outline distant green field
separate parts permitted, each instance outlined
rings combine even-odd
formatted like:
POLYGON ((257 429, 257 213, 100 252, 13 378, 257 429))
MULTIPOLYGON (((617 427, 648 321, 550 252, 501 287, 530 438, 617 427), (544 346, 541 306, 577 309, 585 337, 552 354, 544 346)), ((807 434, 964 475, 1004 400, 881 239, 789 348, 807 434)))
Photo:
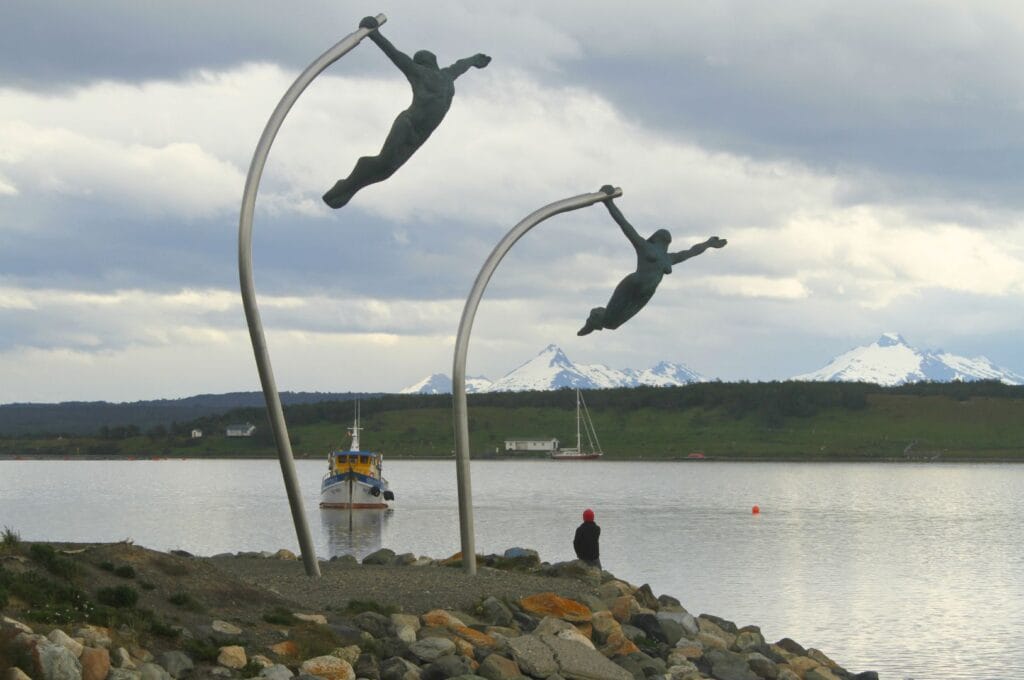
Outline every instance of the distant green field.
MULTIPOLYGON (((976 396, 902 393, 875 389, 856 404, 845 395, 813 408, 788 393, 775 399, 770 391, 757 400, 705 399, 701 405, 687 405, 685 392, 678 404, 667 404, 642 392, 589 395, 591 415, 607 460, 648 459, 680 459, 698 451, 715 460, 1024 460, 1024 399, 1015 396, 976 396)), ((221 427, 207 424, 203 439, 193 440, 182 434, 128 436, 116 440, 87 437, 0 439, 0 454, 7 456, 126 456, 243 457, 276 455, 265 421, 258 410, 249 414, 258 434, 250 439, 225 437, 221 427)), ((454 451, 450 398, 414 402, 412 407, 364 407, 362 445, 394 458, 451 457, 454 451)), ((575 444, 574 400, 565 392, 541 405, 470 404, 470 437, 473 456, 503 454, 505 438, 559 438, 567 447, 575 444)), ((331 411, 297 411, 289 430, 297 458, 320 458, 333 448, 348 448, 351 405, 331 411)))

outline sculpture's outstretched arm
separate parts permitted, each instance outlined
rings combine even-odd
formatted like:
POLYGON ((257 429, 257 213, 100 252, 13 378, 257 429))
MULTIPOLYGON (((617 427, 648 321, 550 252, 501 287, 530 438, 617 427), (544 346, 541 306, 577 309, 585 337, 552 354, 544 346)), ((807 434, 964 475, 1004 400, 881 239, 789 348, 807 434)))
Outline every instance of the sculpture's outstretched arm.
POLYGON ((453 80, 467 72, 471 67, 482 68, 486 67, 491 62, 491 57, 481 53, 472 56, 472 57, 460 59, 442 70, 450 75, 453 80))
POLYGON ((717 236, 713 236, 706 241, 702 243, 697 244, 686 250, 669 254, 672 264, 677 264, 702 253, 709 248, 722 248, 727 244, 727 240, 718 238, 717 236))
MULTIPOLYGON (((411 80, 415 74, 415 64, 412 58, 399 50, 386 38, 377 30, 373 30, 368 36, 385 54, 406 77, 411 80)), ((365 28, 378 29, 378 23, 375 17, 365 17, 360 23, 360 28, 365 28)))
MULTIPOLYGON (((620 228, 636 249, 640 249, 643 245, 645 241, 626 219, 610 197, 604 201, 605 206, 620 228)), ((601 188, 601 191, 611 196, 614 189, 611 185, 606 185, 601 188)))

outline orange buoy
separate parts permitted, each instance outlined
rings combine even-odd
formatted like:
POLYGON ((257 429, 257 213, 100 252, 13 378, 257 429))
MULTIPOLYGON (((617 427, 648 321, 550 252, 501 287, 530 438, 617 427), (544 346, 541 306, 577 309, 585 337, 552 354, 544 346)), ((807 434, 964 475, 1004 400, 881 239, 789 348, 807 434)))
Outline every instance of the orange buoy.
POLYGON ((755 504, 752 508, 752 514, 756 515, 760 514, 760 510, 759 506, 755 504))

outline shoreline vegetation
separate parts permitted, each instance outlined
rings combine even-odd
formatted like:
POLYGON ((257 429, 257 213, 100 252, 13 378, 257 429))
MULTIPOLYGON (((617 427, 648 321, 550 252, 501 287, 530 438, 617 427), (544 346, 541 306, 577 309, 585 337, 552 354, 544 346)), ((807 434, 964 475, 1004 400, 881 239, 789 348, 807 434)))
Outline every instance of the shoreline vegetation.
MULTIPOLYGON (((585 398, 607 460, 684 460, 696 453, 717 461, 1024 462, 1024 387, 984 381, 968 383, 921 383, 892 388, 859 383, 702 383, 678 387, 591 390, 585 398)), ((160 421, 172 413, 162 401, 130 404, 0 405, 0 458, 49 459, 275 458, 276 452, 263 408, 251 407, 229 409, 185 421, 160 421), (227 427, 233 424, 252 424, 251 437, 227 437, 227 427)), ((284 408, 296 459, 322 459, 331 449, 348 448, 353 398, 360 398, 364 444, 392 459, 445 459, 454 457, 451 395, 354 395, 350 398, 291 404, 284 408)), ((546 453, 506 453, 505 439, 519 438, 575 440, 574 398, 571 390, 540 392, 477 394, 469 396, 470 445, 473 459, 544 458, 546 453)))
POLYGON ((299 558, 288 550, 198 557, 183 551, 158 552, 131 543, 81 544, 29 542, 7 527, 0 542, 0 668, 11 680, 141 680, 177 678, 305 678, 309 680, 530 680, 703 680, 878 680, 875 671, 850 672, 823 652, 787 638, 768 643, 756 625, 741 626, 711 614, 691 614, 674 596, 654 594, 648 585, 636 586, 580 561, 546 564, 532 549, 511 548, 500 555, 478 555, 479 573, 470 577, 461 570, 461 553, 439 560, 381 549, 361 560, 347 554, 321 562, 322 578, 308 579, 299 558))

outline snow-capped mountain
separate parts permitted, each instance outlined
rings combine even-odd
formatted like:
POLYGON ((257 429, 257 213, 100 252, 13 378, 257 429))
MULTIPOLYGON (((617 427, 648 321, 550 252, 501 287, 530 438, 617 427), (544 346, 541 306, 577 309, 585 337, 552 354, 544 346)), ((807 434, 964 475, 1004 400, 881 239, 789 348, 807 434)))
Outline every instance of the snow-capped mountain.
MULTIPOLYGON (((558 346, 551 344, 536 356, 498 380, 492 383, 485 378, 467 378, 467 392, 489 392, 543 390, 555 390, 567 387, 577 387, 583 389, 593 389, 647 385, 659 386, 678 385, 704 381, 705 378, 681 364, 662 361, 652 368, 641 370, 631 369, 617 370, 598 364, 574 364, 558 346)), ((435 374, 405 389, 401 393, 451 393, 451 380, 445 374, 435 374)))
POLYGON ((985 357, 966 358, 940 350, 920 350, 911 346, 897 333, 884 333, 878 340, 869 345, 857 347, 836 357, 823 368, 813 372, 794 376, 792 380, 868 382, 888 386, 921 381, 947 382, 957 380, 967 381, 994 379, 1009 384, 1024 384, 1024 377, 995 365, 985 357))
MULTIPOLYGON (((450 377, 442 373, 437 373, 431 375, 415 384, 401 390, 400 394, 452 394, 452 382, 450 377)), ((492 384, 490 380, 484 377, 467 376, 467 393, 483 392, 492 384)))

